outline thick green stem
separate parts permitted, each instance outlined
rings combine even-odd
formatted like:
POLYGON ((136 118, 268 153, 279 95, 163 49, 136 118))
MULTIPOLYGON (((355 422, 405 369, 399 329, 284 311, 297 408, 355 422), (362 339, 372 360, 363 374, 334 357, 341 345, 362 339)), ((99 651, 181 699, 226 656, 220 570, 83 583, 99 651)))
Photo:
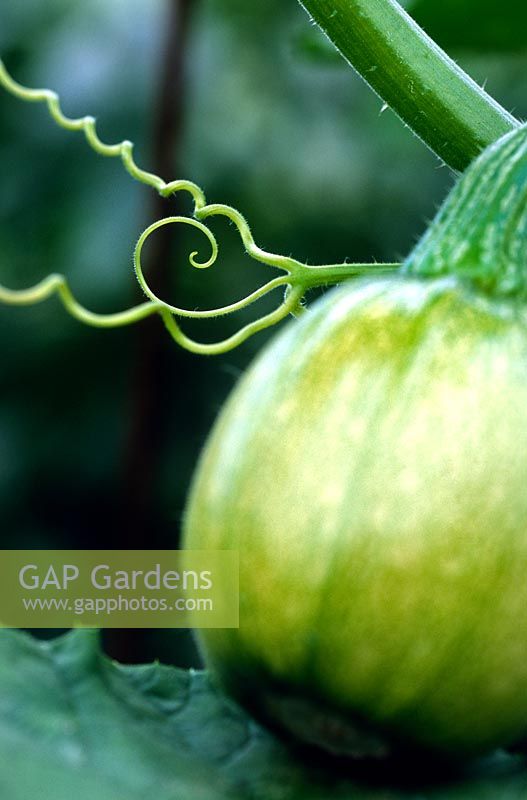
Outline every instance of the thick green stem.
POLYGON ((299 0, 349 62, 373 89, 427 145, 452 168, 462 171, 486 147, 518 125, 518 121, 504 109, 455 64, 423 31, 395 0, 299 0))
POLYGON ((527 230, 527 125, 514 131, 486 150, 471 166, 453 188, 436 217, 402 267, 404 273, 428 278, 455 275, 466 284, 491 296, 517 301, 524 307, 527 301, 527 268, 525 254, 525 245, 527 230))

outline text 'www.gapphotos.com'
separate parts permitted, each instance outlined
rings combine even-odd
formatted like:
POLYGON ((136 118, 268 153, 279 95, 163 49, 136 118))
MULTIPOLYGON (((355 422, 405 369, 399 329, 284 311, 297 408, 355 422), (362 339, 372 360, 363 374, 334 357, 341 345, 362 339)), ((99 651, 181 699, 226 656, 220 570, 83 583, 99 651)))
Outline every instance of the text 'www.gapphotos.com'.
POLYGON ((28 612, 63 612, 72 613, 80 616, 86 613, 98 615, 111 614, 121 612, 150 612, 154 613, 165 612, 178 612, 183 613, 201 611, 210 612, 214 611, 214 601, 210 598, 182 598, 172 599, 140 597, 130 598, 119 595, 118 597, 108 598, 76 598, 72 599, 60 598, 22 598, 24 610, 28 612))

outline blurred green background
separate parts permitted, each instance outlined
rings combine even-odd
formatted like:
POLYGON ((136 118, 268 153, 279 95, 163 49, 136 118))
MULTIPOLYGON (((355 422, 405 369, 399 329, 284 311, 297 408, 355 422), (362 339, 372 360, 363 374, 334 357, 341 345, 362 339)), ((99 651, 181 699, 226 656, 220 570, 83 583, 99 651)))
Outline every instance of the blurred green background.
MULTIPOLYGON (((0 11, 0 52, 13 76, 28 86, 49 86, 60 92, 67 115, 95 114, 103 141, 134 140, 138 164, 170 178, 185 177, 202 185, 210 202, 231 203, 247 216, 259 245, 313 263, 399 259, 407 253, 453 181, 453 175, 383 105, 319 35, 295 0, 252 3, 242 0, 3 0, 0 11)), ((0 530, 2 547, 145 548, 177 547, 187 488, 201 448, 224 399, 269 335, 261 333, 235 352, 209 359, 179 351, 157 318, 119 331, 96 331, 69 319, 56 299, 29 309, 0 308, 0 530)), ((159 203, 151 190, 133 182, 118 161, 99 158, 80 137, 52 125, 44 106, 31 106, 0 93, 0 283, 12 288, 26 287, 53 271, 66 273, 79 300, 97 312, 122 309, 142 299, 130 265, 135 239, 152 219, 191 208, 185 201, 159 203)), ((522 118, 527 115, 525 28, 526 8, 515 0, 487 7, 477 23, 473 1, 416 0, 414 12, 456 59, 503 104, 522 118)), ((197 272, 188 266, 185 253, 204 244, 186 230, 173 230, 147 252, 152 283, 168 299, 193 307, 208 307, 239 298, 271 275, 247 259, 232 228, 220 220, 212 223, 221 247, 220 261, 211 271, 197 272)), ((105 636, 107 651, 125 661, 157 658, 184 666, 198 662, 189 632, 109 632, 105 636)), ((253 317, 253 308, 234 319, 192 324, 185 328, 198 338, 219 339, 253 317)))

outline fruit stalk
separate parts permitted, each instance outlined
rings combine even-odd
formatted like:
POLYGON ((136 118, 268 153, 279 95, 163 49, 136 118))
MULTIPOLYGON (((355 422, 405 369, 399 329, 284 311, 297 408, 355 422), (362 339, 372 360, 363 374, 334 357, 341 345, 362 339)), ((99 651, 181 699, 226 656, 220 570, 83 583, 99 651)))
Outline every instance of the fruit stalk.
POLYGON ((485 148, 519 124, 517 120, 503 108, 479 86, 426 34, 395 0, 299 0, 347 60, 371 87, 430 148, 452 168, 461 172, 485 148))

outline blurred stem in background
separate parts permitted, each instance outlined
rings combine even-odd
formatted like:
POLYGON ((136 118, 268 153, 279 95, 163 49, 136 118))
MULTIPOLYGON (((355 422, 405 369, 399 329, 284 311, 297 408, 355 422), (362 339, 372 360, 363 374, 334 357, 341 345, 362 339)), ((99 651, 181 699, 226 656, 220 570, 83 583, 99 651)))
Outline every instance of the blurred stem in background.
MULTIPOLYGON (((134 367, 130 391, 129 428, 123 452, 121 523, 112 546, 124 549, 151 549, 177 547, 177 541, 165 541, 163 534, 152 526, 152 520, 156 518, 154 489, 170 405, 170 371, 178 372, 178 360, 184 356, 173 346, 158 318, 149 320, 134 332, 135 342, 134 367)), ((166 23, 162 28, 165 39, 162 45, 156 101, 153 113, 153 147, 152 162, 153 172, 169 180, 183 173, 180 157, 185 111, 187 46, 190 21, 195 0, 166 0, 166 23)), ((177 226, 169 225, 161 228, 151 242, 145 258, 145 275, 161 296, 167 296, 171 281, 169 273, 177 226)), ((107 631, 106 648, 112 657, 129 663, 144 660, 146 650, 144 641, 149 632, 139 630, 107 631)), ((147 225, 169 214, 178 214, 178 197, 172 200, 169 208, 166 198, 145 189, 145 196, 151 197, 151 206, 147 215, 147 225)))

